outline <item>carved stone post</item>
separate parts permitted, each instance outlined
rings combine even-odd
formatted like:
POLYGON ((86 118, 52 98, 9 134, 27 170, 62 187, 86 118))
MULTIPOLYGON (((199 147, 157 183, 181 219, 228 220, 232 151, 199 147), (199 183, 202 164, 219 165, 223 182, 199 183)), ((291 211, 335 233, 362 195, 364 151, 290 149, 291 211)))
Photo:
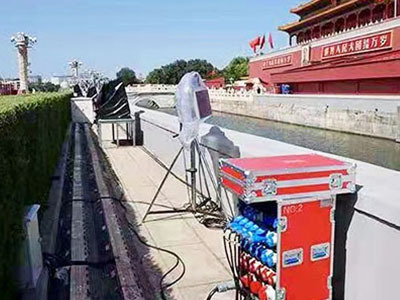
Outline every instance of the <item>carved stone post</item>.
POLYGON ((19 77, 20 80, 19 93, 25 93, 28 89, 28 64, 27 47, 25 46, 17 46, 18 56, 19 77))
POLYGON ((400 106, 398 106, 397 109, 397 137, 396 142, 400 143, 400 106))
POLYGON ((19 76, 20 84, 18 93, 21 94, 26 93, 28 89, 28 48, 32 46, 36 42, 36 38, 30 37, 25 34, 21 32, 15 36, 11 37, 11 43, 12 41, 17 49, 18 60, 19 76))

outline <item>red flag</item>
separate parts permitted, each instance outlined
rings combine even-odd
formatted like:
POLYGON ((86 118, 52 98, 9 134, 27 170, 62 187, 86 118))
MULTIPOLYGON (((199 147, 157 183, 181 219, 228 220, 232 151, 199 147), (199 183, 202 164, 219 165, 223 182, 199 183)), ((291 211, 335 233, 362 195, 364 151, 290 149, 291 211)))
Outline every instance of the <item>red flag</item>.
POLYGON ((270 32, 269 35, 268 41, 271 49, 275 48, 274 47, 274 45, 272 35, 270 32))
POLYGON ((265 45, 265 39, 266 41, 265 37, 265 33, 261 38, 260 45, 260 50, 262 50, 263 49, 265 45))
POLYGON ((260 45, 260 37, 256 37, 258 38, 253 39, 249 44, 252 49, 254 53, 256 53, 257 47, 258 46, 260 45))

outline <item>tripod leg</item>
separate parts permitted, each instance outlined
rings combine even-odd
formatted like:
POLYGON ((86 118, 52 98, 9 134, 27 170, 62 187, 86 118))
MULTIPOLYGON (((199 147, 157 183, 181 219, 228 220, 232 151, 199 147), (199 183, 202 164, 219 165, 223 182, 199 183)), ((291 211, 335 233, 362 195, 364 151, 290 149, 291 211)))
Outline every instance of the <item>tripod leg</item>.
POLYGON ((190 150, 190 163, 191 183, 191 206, 193 211, 197 210, 196 209, 196 201, 197 195, 196 190, 197 192, 196 179, 196 171, 197 173, 196 164, 196 142, 195 140, 191 143, 190 150))
POLYGON ((142 223, 144 223, 146 219, 160 192, 167 179, 173 168, 175 164, 183 150, 183 147, 181 147, 181 148, 175 157, 166 173, 157 190, 152 200, 149 205, 148 209, 147 209, 145 214, 142 220, 142 223))
MULTIPOLYGON (((203 164, 207 162, 203 162, 203 161, 200 154, 199 157, 199 180, 201 183, 202 179, 204 180, 205 188, 206 188, 207 194, 208 199, 211 199, 211 195, 207 181, 207 179, 203 164)), ((203 197, 203 192, 202 195, 203 197)))
POLYGON ((203 152, 202 152, 198 141, 196 139, 196 146, 200 157, 201 157, 211 181, 214 189, 216 193, 217 199, 221 204, 221 199, 220 195, 218 191, 218 187, 216 182, 215 182, 213 173, 210 168, 210 167, 207 162, 203 152))

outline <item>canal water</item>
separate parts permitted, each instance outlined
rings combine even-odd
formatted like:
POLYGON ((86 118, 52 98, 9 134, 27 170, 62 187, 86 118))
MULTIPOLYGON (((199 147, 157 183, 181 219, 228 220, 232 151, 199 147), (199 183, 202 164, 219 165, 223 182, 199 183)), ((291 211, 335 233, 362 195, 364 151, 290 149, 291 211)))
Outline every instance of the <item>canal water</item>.
MULTIPOLYGON (((358 135, 301 126, 272 121, 217 112, 213 112, 213 116, 209 118, 206 122, 207 123, 233 130, 251 134, 292 144, 315 150, 334 154, 355 159, 388 168, 400 171, 400 143, 388 140, 358 135)), ((158 111, 176 115, 175 109, 159 109, 158 111)))
POLYGON ((384 167, 400 171, 400 143, 388 140, 358 135, 326 130, 307 127, 253 118, 214 112, 213 115, 207 122, 219 126, 276 140, 296 145, 319 151, 330 153, 370 163, 384 167))

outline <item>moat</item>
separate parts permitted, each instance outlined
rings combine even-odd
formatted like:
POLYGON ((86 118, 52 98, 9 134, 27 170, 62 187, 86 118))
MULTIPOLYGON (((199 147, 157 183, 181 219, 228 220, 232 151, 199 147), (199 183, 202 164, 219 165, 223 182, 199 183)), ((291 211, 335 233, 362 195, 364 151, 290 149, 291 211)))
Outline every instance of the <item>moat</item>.
MULTIPOLYGON (((205 122, 225 128, 280 141, 315 150, 334 154, 355 159, 388 168, 400 171, 400 144, 393 141, 365 136, 301 126, 284 123, 253 118, 217 112, 214 112, 212 117, 205 122)), ((159 109, 159 111, 175 115, 175 109, 159 109)))

